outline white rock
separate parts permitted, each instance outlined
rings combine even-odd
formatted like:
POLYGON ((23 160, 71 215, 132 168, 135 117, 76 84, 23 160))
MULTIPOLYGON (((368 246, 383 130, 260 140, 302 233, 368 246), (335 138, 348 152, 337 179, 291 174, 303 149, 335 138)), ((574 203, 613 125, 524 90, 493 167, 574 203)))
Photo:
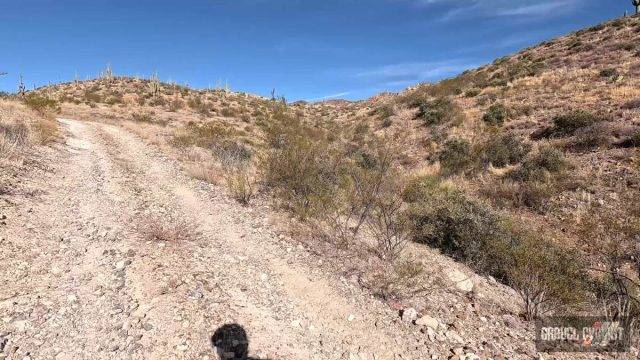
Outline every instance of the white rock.
POLYGON ((350 323, 351 322, 356 319, 355 315, 351 314, 350 314, 347 319, 350 323))
POLYGON ((469 277, 459 270, 453 269, 447 273, 448 278, 453 282, 457 289, 463 292, 469 292, 473 290, 474 285, 472 281, 469 277))
POLYGON ((67 296, 67 301, 71 303, 74 303, 78 301, 76 300, 78 300, 76 295, 72 294, 71 294, 67 296))
POLYGON ((418 315, 417 311, 413 308, 407 308, 402 311, 402 315, 401 317, 402 321, 409 323, 411 323, 416 320, 418 315))
POLYGON ((438 324, 439 324, 438 320, 428 315, 425 315, 415 321, 415 324, 421 326, 425 326, 434 330, 438 329, 438 324))
POLYGON ((464 340, 459 334, 452 330, 450 330, 445 333, 445 334, 447 338, 453 341, 461 344, 464 343, 464 340))
POLYGON ((126 265, 124 260, 120 260, 122 261, 118 261, 115 266, 116 270, 120 270, 124 269, 126 265))

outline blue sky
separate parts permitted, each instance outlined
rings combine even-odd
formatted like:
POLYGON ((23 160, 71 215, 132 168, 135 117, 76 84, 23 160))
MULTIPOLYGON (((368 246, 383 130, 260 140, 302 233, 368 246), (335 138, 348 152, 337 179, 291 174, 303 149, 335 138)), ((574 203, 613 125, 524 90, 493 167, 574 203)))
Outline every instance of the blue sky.
POLYGON ((268 95, 272 89, 292 100, 315 100, 333 98, 362 99, 383 91, 397 91, 422 81, 434 81, 491 61, 495 58, 559 35, 619 16, 631 8, 628 0, 291 0, 0 0, 0 70, 10 73, 0 78, 0 90, 15 92, 19 74, 23 74, 28 87, 72 80, 77 72, 80 78, 94 77, 110 62, 116 74, 148 76, 156 71, 163 80, 172 80, 198 88, 205 88, 224 81, 234 90, 268 95))

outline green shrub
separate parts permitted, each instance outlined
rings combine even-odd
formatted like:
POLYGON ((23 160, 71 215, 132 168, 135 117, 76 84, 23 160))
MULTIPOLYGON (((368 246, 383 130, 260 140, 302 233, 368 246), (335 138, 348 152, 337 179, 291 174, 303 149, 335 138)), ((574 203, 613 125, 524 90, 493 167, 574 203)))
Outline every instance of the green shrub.
POLYGON ((431 196, 436 192, 444 191, 440 187, 441 181, 437 176, 433 175, 427 175, 414 178, 409 181, 408 182, 403 190, 402 196, 404 200, 409 203, 413 203, 417 202, 426 197, 431 196))
POLYGON ((619 75, 618 71, 614 68, 606 68, 602 70, 599 72, 600 77, 608 78, 612 78, 620 76, 619 75))
POLYGON ((538 317, 554 307, 572 305, 583 299, 581 289, 585 276, 584 272, 585 266, 576 253, 560 247, 548 240, 541 233, 525 232, 510 222, 502 219, 487 207, 469 198, 459 191, 441 189, 437 191, 413 192, 408 212, 414 241, 436 247, 444 253, 468 264, 477 272, 493 276, 515 288, 523 298, 525 305, 525 315, 529 318, 538 317))
POLYGON ((607 123, 598 123, 576 131, 576 133, 573 141, 566 146, 576 150, 588 150, 608 146, 610 142, 610 135, 611 131, 607 123))
POLYGON ((422 197, 413 198, 408 211, 412 226, 414 241, 432 246, 461 261, 471 261, 484 270, 490 270, 494 265, 485 263, 491 260, 486 251, 494 239, 505 236, 500 228, 498 219, 494 216, 488 208, 468 199, 465 195, 456 190, 439 192, 426 191, 421 193, 422 197))
POLYGON ((322 136, 306 126, 296 119, 291 118, 282 113, 277 112, 272 120, 271 126, 267 130, 267 138, 271 147, 261 162, 260 166, 264 173, 266 185, 274 189, 282 204, 303 220, 316 215, 331 206, 340 179, 336 175, 333 160, 335 156, 322 136))
POLYGON ((468 140, 462 139, 449 139, 443 145, 443 147, 438 154, 438 159, 445 175, 449 175, 459 173, 466 169, 473 162, 471 150, 471 146, 468 140))
POLYGON ((605 119, 599 116, 583 110, 576 110, 565 114, 557 116, 553 119, 554 127, 552 131, 555 135, 562 136, 569 136, 574 134, 578 130, 593 125, 598 122, 605 121, 605 119))
POLYGON ((525 182, 515 181, 508 179, 502 179, 494 180, 484 185, 480 190, 482 194, 492 200, 497 206, 502 207, 527 208, 542 214, 548 212, 548 200, 560 190, 560 187, 551 181, 531 181, 525 182))
POLYGON ((27 106, 36 111, 41 112, 51 111, 56 112, 60 111, 60 109, 57 101, 35 94, 31 93, 26 96, 23 101, 27 106))
POLYGON ((133 113, 132 116, 132 120, 136 122, 151 123, 153 122, 151 114, 147 113, 133 113))
POLYGON ((85 101, 92 104, 98 103, 102 102, 102 96, 96 92, 92 90, 86 90, 84 94, 85 101))
POLYGON ((228 139, 219 139, 215 144, 211 146, 213 152, 222 165, 227 168, 232 168, 243 167, 252 159, 252 151, 245 145, 233 139, 228 139))
POLYGON ((633 146, 638 147, 640 147, 640 130, 634 133, 631 138, 633 143, 633 146))
POLYGON ((505 121, 508 115, 507 109, 504 105, 500 104, 495 104, 490 106, 486 113, 483 116, 483 121, 488 124, 498 126, 502 125, 505 121))
POLYGON ((476 88, 473 88, 466 91, 465 90, 464 96, 468 98, 471 98, 476 96, 480 94, 481 92, 481 90, 476 88))
POLYGON ((385 118, 384 120, 383 118, 381 125, 383 128, 387 128, 393 125, 393 120, 390 118, 385 118))
POLYGON ((513 236, 516 240, 513 248, 508 251, 510 258, 501 260, 505 262, 506 283, 517 290, 524 302, 524 315, 527 320, 532 320, 559 308, 576 306, 586 299, 587 277, 586 271, 587 265, 577 252, 560 246, 545 238, 531 232, 515 231, 513 236))
POLYGON ((518 136, 507 134, 494 137, 488 140, 482 149, 483 159, 486 164, 491 164, 498 167, 502 167, 515 164, 520 163, 531 150, 531 145, 523 142, 518 136))
POLYGON ((380 117, 381 119, 386 120, 392 116, 395 115, 395 109, 393 105, 394 104, 384 104, 376 109, 375 111, 376 115, 380 117))
POLYGON ((198 113, 204 116, 209 116, 211 111, 211 107, 210 106, 207 102, 203 101, 201 97, 199 96, 198 96, 190 98, 187 102, 187 105, 192 109, 198 113))
POLYGON ((418 116, 426 125, 436 125, 446 123, 458 124, 462 117, 462 111, 453 101, 446 97, 441 97, 430 101, 425 101, 420 104, 418 116))
POLYGON ((541 148, 534 154, 526 159, 519 168, 509 173, 508 177, 517 181, 547 181, 550 175, 560 173, 568 167, 568 163, 563 153, 559 150, 550 146, 546 146, 541 148))

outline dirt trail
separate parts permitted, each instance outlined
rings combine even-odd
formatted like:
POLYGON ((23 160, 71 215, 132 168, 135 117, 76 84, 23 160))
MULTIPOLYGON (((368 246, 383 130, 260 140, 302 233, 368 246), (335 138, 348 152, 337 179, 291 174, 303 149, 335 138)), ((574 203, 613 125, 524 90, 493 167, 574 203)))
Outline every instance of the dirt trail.
POLYGON ((0 280, 5 284, 0 290, 0 334, 5 343, 0 358, 63 359, 217 359, 218 355, 210 339, 217 328, 228 323, 237 323, 247 331, 251 357, 274 359, 429 359, 430 350, 423 337, 396 321, 397 315, 381 303, 348 283, 326 274, 310 265, 306 251, 277 238, 260 212, 240 206, 213 188, 184 175, 177 164, 120 127, 97 123, 61 120, 66 130, 66 144, 53 154, 52 171, 40 180, 41 193, 25 198, 24 203, 7 210, 9 220, 0 237, 0 280))

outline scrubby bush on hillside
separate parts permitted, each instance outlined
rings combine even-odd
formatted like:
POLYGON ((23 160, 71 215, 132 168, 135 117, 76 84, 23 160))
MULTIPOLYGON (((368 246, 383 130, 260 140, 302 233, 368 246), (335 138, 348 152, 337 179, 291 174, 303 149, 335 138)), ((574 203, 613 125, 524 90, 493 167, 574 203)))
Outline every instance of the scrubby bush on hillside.
POLYGON ((194 96, 188 100, 187 104, 191 109, 204 116, 209 116, 211 111, 210 105, 205 101, 202 100, 200 96, 194 96))
POLYGON ((631 138, 634 147, 640 147, 640 130, 634 133, 631 138))
POLYGON ((486 113, 483 116, 483 121, 490 125, 499 126, 503 124, 507 118, 508 114, 507 108, 501 104, 495 104, 490 106, 486 113))
POLYGON ((481 90, 476 88, 473 88, 468 90, 464 92, 465 97, 470 98, 474 97, 480 94, 481 92, 481 90))
POLYGON ((569 249, 558 245, 536 233, 518 230, 512 235, 515 240, 512 248, 507 252, 511 258, 503 259, 506 266, 505 271, 507 282, 511 287, 517 290, 524 303, 523 314, 527 320, 533 320, 549 312, 577 306, 586 299, 587 279, 587 264, 578 253, 569 249))
POLYGON ((388 119, 392 116, 395 115, 395 109, 393 104, 384 104, 375 109, 375 114, 383 120, 383 121, 388 119))
POLYGON ((152 123, 153 121, 152 117, 150 113, 142 112, 135 112, 131 115, 132 121, 137 122, 148 123, 152 123))
POLYGON ((24 99, 24 103, 29 107, 41 113, 48 111, 58 112, 60 110, 59 105, 55 100, 37 95, 38 94, 28 94, 24 99))
POLYGON ((488 197, 497 205, 501 207, 511 206, 516 207, 525 207, 543 213, 547 211, 549 199, 567 187, 566 183, 568 176, 566 170, 569 165, 562 152, 552 147, 544 146, 526 157, 520 166, 507 173, 504 178, 489 182, 481 187, 481 193, 488 197))
POLYGON ((434 183, 432 178, 427 178, 425 184, 413 184, 409 197, 405 191, 405 199, 411 203, 408 212, 414 241, 431 245, 461 261, 465 262, 479 272, 493 276, 510 285, 519 292, 526 304, 525 315, 529 318, 534 318, 562 305, 570 305, 581 300, 581 283, 584 278, 584 265, 574 252, 570 252, 547 240, 539 234, 525 232, 518 230, 510 223, 502 219, 487 207, 469 198, 458 190, 444 188, 434 183))
POLYGON ((524 142, 517 136, 510 134, 506 134, 504 135, 500 135, 490 138, 484 145, 482 149, 482 156, 485 164, 491 164, 498 167, 502 167, 519 163, 524 159, 531 149, 531 145, 524 142))
POLYGON ((253 155, 251 150, 247 146, 236 140, 230 138, 228 139, 223 139, 214 144, 211 149, 224 168, 237 168, 246 167, 253 155))
POLYGON ((450 175, 460 173, 469 167, 473 162, 471 146, 470 142, 465 139, 451 139, 446 141, 438 154, 438 159, 445 175, 450 175))
POLYGON ((567 147, 575 150, 588 150, 596 148, 605 147, 610 144, 610 138, 611 130, 608 123, 596 123, 596 124, 583 128, 577 130, 574 137, 573 141, 566 145, 567 147))
POLYGON ((601 70, 599 74, 601 77, 606 78, 614 78, 619 76, 619 72, 614 68, 606 68, 602 70, 601 70))
POLYGON ((271 147, 261 164, 267 185, 275 189, 283 204, 301 218, 305 219, 318 214, 324 208, 330 207, 337 187, 339 179, 335 177, 335 155, 321 134, 315 132, 297 120, 282 114, 276 116, 268 130, 268 140, 271 147))
POLYGON ((568 167, 568 163, 564 154, 559 150, 550 146, 542 146, 538 151, 527 158, 519 168, 513 171, 508 175, 511 179, 519 181, 544 181, 548 179, 550 175, 559 173, 568 167))
POLYGON ((606 119, 602 117, 583 110, 577 110, 557 116, 553 119, 554 127, 552 130, 553 134, 557 136, 569 136, 574 134, 578 130, 593 125, 606 119))
POLYGON ((621 194, 620 201, 615 210, 607 206, 593 205, 589 208, 579 229, 579 235, 594 248, 599 263, 593 265, 593 270, 598 272, 599 285, 596 289, 596 295, 609 313, 616 314, 619 319, 636 320, 640 317, 640 283, 638 279, 640 275, 640 250, 637 245, 640 228, 640 211, 635 203, 634 194, 621 194))
POLYGON ((456 126, 462 119, 462 111, 452 100, 446 97, 441 97, 433 100, 420 103, 419 108, 418 117, 427 125, 437 125, 445 123, 451 123, 456 126))

